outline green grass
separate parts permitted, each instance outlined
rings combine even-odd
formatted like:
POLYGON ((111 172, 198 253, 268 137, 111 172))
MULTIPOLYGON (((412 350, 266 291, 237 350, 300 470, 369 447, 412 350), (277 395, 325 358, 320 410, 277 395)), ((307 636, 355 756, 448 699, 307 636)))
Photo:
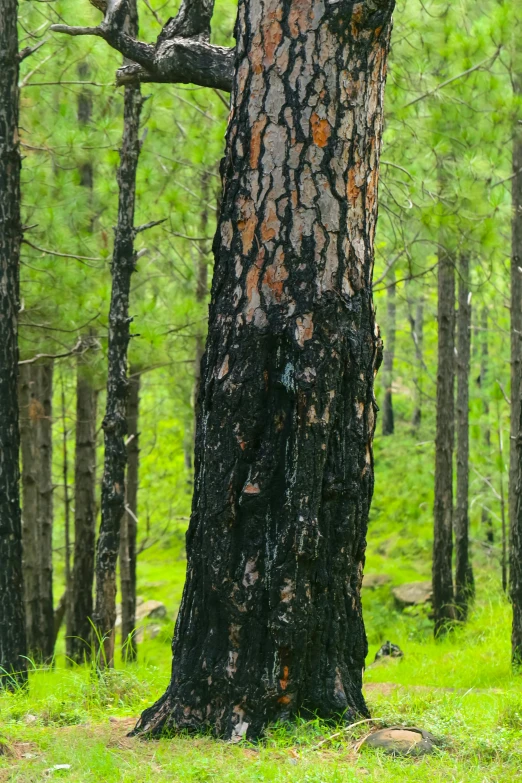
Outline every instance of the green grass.
POLYGON ((167 637, 143 642, 138 664, 118 668, 99 680, 85 667, 67 669, 58 661, 54 669, 32 671, 29 690, 0 696, 0 733, 10 752, 0 756, 0 781, 29 783, 50 778, 78 782, 137 783, 172 781, 216 782, 255 781, 330 783, 357 781, 427 781, 479 783, 522 780, 522 678, 512 674, 509 664, 509 605, 494 588, 493 576, 481 583, 476 605, 468 624, 441 642, 434 643, 422 615, 401 615, 388 609, 386 590, 370 591, 365 598, 368 618, 388 611, 389 624, 384 634, 402 647, 405 657, 372 664, 377 643, 371 645, 365 678, 367 698, 376 726, 397 724, 421 726, 442 739, 442 745, 431 757, 398 759, 356 747, 356 742, 369 730, 366 724, 347 730, 324 725, 317 721, 271 727, 265 740, 256 747, 248 744, 232 745, 207 738, 179 737, 157 741, 145 741, 126 737, 140 711, 161 694, 169 678, 170 652, 167 637), (60 764, 70 764, 70 769, 45 772, 60 764))

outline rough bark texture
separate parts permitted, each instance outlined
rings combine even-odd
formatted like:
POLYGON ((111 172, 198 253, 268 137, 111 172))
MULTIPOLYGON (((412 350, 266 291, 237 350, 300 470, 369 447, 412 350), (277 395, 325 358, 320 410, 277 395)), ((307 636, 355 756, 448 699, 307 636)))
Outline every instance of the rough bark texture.
POLYGON ((52 404, 53 382, 53 360, 48 360, 39 365, 39 376, 40 414, 38 420, 38 515, 37 519, 39 542, 39 595, 41 628, 40 633, 42 659, 48 662, 53 658, 54 648, 53 566, 52 544, 53 524, 53 491, 52 468, 52 404))
MULTIPOLYGON (((134 248, 135 229, 134 222, 136 173, 140 149, 139 132, 139 120, 143 101, 139 86, 126 86, 124 98, 124 126, 118 173, 119 199, 112 268, 112 284, 109 323, 107 402, 103 424, 105 451, 102 485, 101 521, 96 560, 96 595, 94 619, 97 640, 103 639, 103 651, 99 658, 100 666, 112 666, 114 654, 114 630, 116 614, 116 566, 120 543, 120 528, 125 506, 125 472, 127 461, 125 438, 127 431, 127 354, 130 335, 129 301, 131 276, 135 269, 136 259, 134 248)), ((135 34, 137 30, 137 15, 134 3, 128 22, 129 30, 135 34)))
POLYGON ((21 452, 22 470, 22 522, 23 570, 27 648, 31 657, 39 660, 41 656, 40 640, 40 547, 38 525, 38 421, 41 414, 41 404, 39 400, 39 368, 37 364, 21 364, 19 388, 21 452))
POLYGON ((22 534, 19 489, 19 458, 18 357, 19 265, 22 232, 20 216, 20 175, 21 161, 18 138, 19 96, 19 69, 16 0, 0 0, 0 279, 0 319, 2 335, 0 342, 0 619, 0 669, 9 675, 0 676, 0 687, 9 687, 16 681, 23 682, 26 677, 26 639, 24 609, 22 563, 22 534))
POLYGON ((268 722, 308 711, 327 719, 368 714, 361 690, 363 666, 367 649, 360 599, 369 506, 373 489, 372 439, 376 412, 373 383, 382 348, 374 316, 371 289, 384 86, 393 2, 325 3, 320 0, 240 0, 236 27, 237 61, 225 159, 222 164, 223 194, 219 225, 214 244, 215 263, 206 351, 203 361, 197 433, 193 509, 187 540, 187 578, 174 637, 172 679, 166 694, 141 716, 136 731, 154 734, 166 729, 209 730, 222 737, 258 737, 268 722))
MULTIPOLYGON (((475 333, 481 336, 476 344, 480 344, 480 374, 478 378, 482 399, 482 408, 486 423, 483 429, 484 439, 484 444, 487 458, 490 459, 491 441, 491 432, 489 420, 490 409, 488 391, 488 369, 489 360, 488 337, 488 311, 486 307, 483 307, 481 313, 480 330, 475 333)), ((482 507, 481 516, 481 522, 483 527, 486 531, 486 541, 490 544, 494 544, 494 535, 493 518, 485 502, 482 507)), ((488 491, 488 482, 491 478, 487 475, 485 483, 485 490, 488 491)))
MULTIPOLYGON (((200 307, 200 311, 202 311, 202 306, 206 300, 208 295, 208 255, 209 249, 206 243, 200 243, 198 250, 198 255, 196 271, 196 301, 200 307)), ((194 407, 195 421, 197 423, 199 392, 201 377, 201 363, 204 352, 204 348, 206 329, 206 324, 198 324, 196 332, 195 369, 194 390, 194 407)), ((202 178, 202 197, 203 207, 201 215, 201 236, 206 236, 208 228, 209 175, 205 172, 202 178)))
MULTIPOLYGON (((522 471, 522 428, 521 423, 522 407, 520 403, 522 363, 522 274, 520 270, 522 266, 522 126, 516 121, 513 142, 513 171, 515 175, 512 181, 512 249, 511 272, 511 438, 509 488, 510 542, 510 593, 513 609, 512 644, 512 660, 518 665, 522 664, 522 471)), ((515 78, 515 95, 522 95, 522 76, 515 78)))
POLYGON ((396 297, 395 272, 393 267, 388 274, 387 283, 387 292, 386 333, 384 337, 383 368, 384 396, 382 412, 382 434, 385 436, 393 434, 394 430, 394 420, 392 390, 394 356, 395 352, 396 330, 396 297))
POLYGON ((120 573, 122 620, 122 657, 128 661, 136 660, 137 654, 137 647, 134 635, 136 624, 136 600, 137 530, 138 510, 137 506, 139 479, 139 411, 140 389, 140 372, 138 367, 131 367, 127 408, 128 439, 127 452, 126 512, 122 520, 120 550, 120 573))
POLYGON ((94 570, 95 554, 96 498, 96 410, 97 394, 87 368, 79 356, 77 368, 76 406, 75 492, 74 515, 74 555, 69 605, 66 647, 68 659, 78 663, 91 660, 91 644, 92 630, 94 570))
POLYGON ((455 603, 459 619, 463 620, 467 618, 469 604, 474 592, 474 583, 469 540, 469 389, 471 330, 471 304, 469 286, 469 257, 462 253, 459 265, 458 290, 457 345, 457 379, 456 424, 457 446, 456 456, 457 476, 456 503, 454 521, 456 562, 455 567, 455 603))
POLYGON ((435 624, 435 635, 439 635, 455 617, 452 569, 453 465, 454 420, 455 326, 455 274, 453 258, 445 251, 441 252, 438 267, 438 356, 436 410, 435 473, 434 521, 433 562, 432 570, 433 588, 433 605, 435 624))

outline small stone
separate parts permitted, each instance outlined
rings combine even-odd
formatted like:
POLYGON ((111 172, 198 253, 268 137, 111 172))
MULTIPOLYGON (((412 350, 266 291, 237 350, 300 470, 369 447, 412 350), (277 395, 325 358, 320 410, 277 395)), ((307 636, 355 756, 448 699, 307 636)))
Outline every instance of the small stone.
POLYGON ((166 617, 167 613, 166 607, 162 602, 154 600, 148 600, 139 605, 136 610, 136 622, 142 621, 144 619, 149 618, 157 619, 166 617))
POLYGON ((393 588, 392 593, 396 601, 402 608, 412 606, 425 604, 432 601, 432 585, 430 581, 422 581, 403 584, 397 587, 393 588))
POLYGON ((388 753, 396 755, 406 755, 417 756, 432 753, 437 741, 433 735, 424 730, 412 727, 393 726, 393 727, 382 729, 373 733, 364 741, 363 746, 383 750, 388 753))

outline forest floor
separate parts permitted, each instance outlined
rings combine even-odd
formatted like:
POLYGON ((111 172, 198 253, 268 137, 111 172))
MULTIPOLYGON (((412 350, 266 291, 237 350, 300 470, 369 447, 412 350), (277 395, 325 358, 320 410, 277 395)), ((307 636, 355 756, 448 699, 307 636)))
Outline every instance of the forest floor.
POLYGON ((392 587, 405 582, 430 579, 432 504, 431 487, 432 443, 397 439, 377 443, 378 488, 372 508, 366 575, 385 575, 388 581, 373 589, 363 587, 363 606, 370 647, 365 674, 365 692, 374 722, 346 730, 314 722, 272 727, 262 743, 233 745, 202 737, 182 737, 150 742, 126 737, 141 712, 164 692, 170 675, 170 645, 174 616, 180 600, 185 570, 183 527, 176 527, 140 555, 138 593, 146 599, 161 599, 169 609, 167 618, 151 620, 157 634, 147 633, 138 648, 139 662, 125 667, 117 660, 116 668, 100 679, 86 667, 66 668, 61 639, 54 668, 33 670, 28 691, 0 694, 0 783, 35 783, 52 779, 81 783, 257 783, 351 783, 358 780, 385 783, 501 783, 522 780, 522 675, 513 675, 510 665, 510 607, 500 587, 498 530, 493 547, 487 545, 478 505, 473 506, 472 533, 477 596, 468 624, 436 643, 428 610, 422 606, 400 611, 393 600, 392 587), (396 724, 426 729, 442 741, 433 755, 417 758, 394 758, 358 745, 368 731, 396 724), (401 646, 403 658, 374 661, 376 651, 387 639, 401 646), (413 454, 416 470, 403 471, 413 454))
MULTIPOLYGON (((0 696, 0 779, 1 783, 30 783, 58 778, 76 783, 140 783, 172 781, 199 783, 229 783, 263 781, 302 783, 348 783, 352 781, 490 783, 522 780, 522 678, 511 673, 509 665, 509 608, 504 598, 488 586, 481 588, 470 622, 443 642, 434 643, 427 637, 416 640, 403 633, 409 624, 397 624, 395 639, 404 651, 404 659, 389 659, 367 666, 364 691, 375 723, 350 729, 328 726, 315 721, 271 728, 261 744, 229 744, 204 737, 179 737, 152 742, 126 737, 141 710, 161 694, 168 680, 169 658, 167 644, 154 638, 140 645, 141 663, 117 668, 101 680, 85 668, 67 669, 59 664, 52 670, 36 670, 31 674, 29 690, 0 696), (397 724, 420 727, 434 733, 442 742, 433 755, 417 759, 391 757, 358 745, 368 730, 397 724)), ((373 644, 368 660, 373 660, 376 648, 373 644)))

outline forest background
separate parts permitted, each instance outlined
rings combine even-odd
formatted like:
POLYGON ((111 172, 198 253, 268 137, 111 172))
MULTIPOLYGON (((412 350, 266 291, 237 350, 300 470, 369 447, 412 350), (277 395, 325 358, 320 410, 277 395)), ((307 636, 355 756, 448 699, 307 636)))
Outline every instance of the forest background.
MULTIPOLYGON (((374 715, 406 717, 451 736, 458 752, 430 763, 445 781, 467 769, 467 779, 512 779, 521 758, 522 698, 509 664, 509 605, 502 591, 503 546, 507 547, 509 457, 511 190, 514 141, 521 104, 516 94, 516 2, 398 2, 387 85, 374 293, 386 356, 376 382, 380 411, 375 442, 376 486, 370 519, 366 573, 390 578, 362 591, 371 662, 377 648, 389 638, 406 652, 403 662, 368 669, 367 681, 402 684, 403 688, 370 691, 374 715), (469 257, 471 318, 469 509, 477 596, 469 624, 444 642, 432 643, 432 622, 425 606, 400 612, 390 591, 398 584, 431 578, 437 337, 437 267, 441 243, 455 255, 469 257), (454 699, 443 687, 462 689, 454 699), (476 736, 469 744, 470 725, 476 736)), ((139 418, 140 446, 138 510, 138 596, 163 601, 169 612, 157 636, 138 645, 138 664, 122 666, 103 692, 92 690, 87 674, 63 669, 63 630, 58 645, 55 672, 39 670, 32 678, 32 696, 4 696, 0 706, 21 739, 30 714, 35 716, 36 741, 48 749, 8 775, 28 775, 66 759, 63 738, 45 746, 44 728, 78 724, 110 710, 117 716, 132 715, 161 691, 170 663, 170 639, 184 578, 183 542, 191 503, 194 396, 198 361, 204 340, 212 260, 211 249, 220 189, 219 168, 228 108, 226 95, 194 86, 144 84, 136 225, 165 221, 137 236, 140 257, 131 292, 132 332, 130 365, 141 377, 139 418)), ((96 38, 73 39, 48 32, 51 22, 95 24, 100 16, 88 3, 24 2, 20 7, 20 47, 45 42, 22 66, 20 135, 24 157, 22 179, 24 242, 22 246, 20 340, 22 362, 41 354, 54 355, 53 426, 53 555, 55 599, 62 594, 65 581, 65 523, 67 502, 74 504, 74 485, 64 483, 64 443, 72 476, 76 406, 76 343, 87 334, 96 344, 81 357, 98 392, 98 433, 103 415, 113 227, 116 221, 118 149, 122 130, 122 93, 112 83, 121 58, 96 38)), ((284 765, 268 756, 266 779, 335 779, 337 761, 321 758, 322 772, 303 759, 306 772, 284 766, 292 758, 284 751, 284 765)), ((140 38, 153 40, 175 8, 139 2, 140 38)), ((212 40, 230 46, 236 5, 228 0, 216 3, 212 40)), ((204 741, 194 759, 193 780, 213 779, 204 741)), ((105 749, 98 757, 106 780, 119 780, 118 765, 105 749)), ((419 779, 420 771, 403 767, 388 771, 388 780, 419 779)), ((80 733, 73 740, 89 757, 91 780, 100 779, 80 733)), ((296 737, 282 737, 271 737, 276 751, 295 745, 296 737)), ((222 757, 218 780, 228 780, 227 759, 222 757)), ((296 740, 306 748, 318 740, 307 735, 296 740)), ((97 461, 100 474, 103 461, 100 436, 97 461)), ((252 775, 260 773, 259 758, 253 759, 252 775)))

